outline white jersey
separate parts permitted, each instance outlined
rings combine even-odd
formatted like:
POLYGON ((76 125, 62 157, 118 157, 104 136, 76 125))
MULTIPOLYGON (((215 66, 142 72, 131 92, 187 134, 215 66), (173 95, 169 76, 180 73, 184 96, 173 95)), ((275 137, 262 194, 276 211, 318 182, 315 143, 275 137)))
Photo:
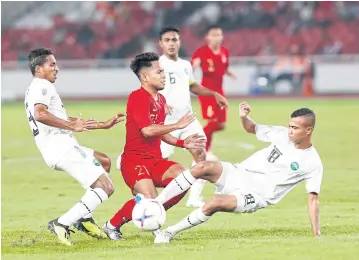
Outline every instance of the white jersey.
POLYGON ((54 167, 57 162, 70 150, 75 146, 78 145, 76 138, 72 135, 72 131, 62 129, 45 125, 35 120, 34 115, 34 106, 37 104, 43 104, 47 106, 49 112, 61 119, 68 120, 68 116, 61 100, 54 86, 48 81, 44 79, 34 78, 31 83, 26 92, 25 99, 25 107, 26 113, 35 142, 45 161, 50 167, 54 167))
POLYGON ((323 172, 323 166, 320 158, 316 150, 313 146, 304 150, 295 148, 293 143, 289 140, 287 127, 258 125, 255 127, 257 139, 264 142, 271 142, 270 146, 255 153, 240 164, 240 167, 244 168, 244 180, 252 189, 263 197, 268 204, 276 204, 291 190, 299 183, 306 180, 306 189, 308 193, 313 192, 319 194, 323 172))
POLYGON ((181 118, 187 111, 192 111, 190 92, 190 85, 195 82, 192 66, 190 62, 180 58, 176 61, 171 60, 164 55, 162 55, 159 60, 159 62, 164 71, 166 75, 166 81, 164 90, 160 92, 165 96, 167 104, 174 108, 172 115, 166 116, 175 119, 181 118))

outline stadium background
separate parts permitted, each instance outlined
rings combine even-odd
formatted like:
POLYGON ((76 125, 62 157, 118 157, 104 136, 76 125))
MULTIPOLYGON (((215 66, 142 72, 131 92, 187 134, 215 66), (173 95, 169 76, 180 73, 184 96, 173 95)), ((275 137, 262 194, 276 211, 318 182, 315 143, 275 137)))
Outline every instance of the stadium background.
MULTIPOLYGON (((4 259, 215 259, 222 257, 229 259, 288 259, 288 254, 294 259, 355 259, 358 252, 359 229, 358 220, 359 192, 357 188, 359 167, 356 162, 358 157, 359 67, 359 2, 353 2, 172 2, 1 2, 1 52, 2 124, 2 251, 4 259), (224 89, 230 98, 229 121, 226 130, 215 136, 213 149, 224 161, 239 162, 256 150, 265 146, 238 128, 237 104, 242 100, 250 100, 254 118, 262 123, 286 125, 288 116, 294 109, 307 106, 317 111, 318 120, 314 140, 323 161, 325 172, 321 197, 322 230, 323 236, 320 241, 312 239, 305 206, 306 200, 303 185, 285 198, 279 205, 252 216, 219 215, 203 226, 185 233, 169 247, 153 247, 151 234, 138 232, 130 223, 124 229, 127 240, 114 244, 110 241, 96 241, 77 233, 72 236, 77 246, 70 249, 58 246, 55 240, 46 230, 47 221, 67 210, 83 192, 75 181, 65 174, 54 172, 46 167, 33 141, 25 115, 22 100, 31 77, 26 61, 28 51, 33 48, 46 46, 54 51, 60 70, 56 86, 69 114, 75 117, 80 111, 86 116, 106 119, 116 112, 125 110, 125 100, 108 100, 118 98, 125 99, 130 92, 138 87, 138 81, 128 67, 130 59, 136 54, 145 51, 160 51, 157 44, 159 29, 170 24, 180 28, 182 41, 181 56, 190 58, 196 48, 204 44, 205 29, 212 24, 218 24, 224 30, 224 45, 230 50, 231 68, 237 75, 237 80, 225 79, 224 89)), ((108 154, 114 161, 122 149, 125 135, 124 126, 120 125, 114 129, 77 135, 80 143, 108 154)), ((114 197, 100 207, 95 216, 101 225, 120 206, 131 195, 113 164, 111 175, 116 186, 114 197)), ((168 223, 172 224, 190 212, 182 202, 168 214, 168 223)), ((173 158, 189 167, 191 159, 186 152, 179 150, 173 158)), ((206 199, 213 194, 213 188, 207 184, 205 191, 206 199)), ((194 110, 199 112, 198 102, 194 99, 194 110)), ((201 73, 196 70, 196 78, 200 81, 201 73)))
MULTIPOLYGON (((158 33, 163 26, 172 25, 180 28, 182 41, 181 56, 190 58, 196 49, 204 44, 205 29, 210 25, 216 24, 224 30, 224 45, 230 50, 232 70, 237 74, 238 81, 225 80, 226 93, 231 96, 269 94, 306 94, 359 93, 359 74, 354 72, 359 70, 359 14, 359 2, 353 2, 216 2, 80 2, 38 2, 2 2, 2 69, 3 99, 22 98, 24 89, 31 77, 26 64, 27 53, 32 48, 43 46, 51 48, 56 55, 61 71, 56 85, 63 97, 91 98, 112 97, 125 97, 138 86, 138 81, 128 68, 129 59, 142 51, 160 52, 158 45, 158 33), (75 84, 80 78, 82 84, 75 84), (11 82, 16 75, 17 81, 11 82)), ((200 79, 200 72, 196 71, 196 78, 200 79)))

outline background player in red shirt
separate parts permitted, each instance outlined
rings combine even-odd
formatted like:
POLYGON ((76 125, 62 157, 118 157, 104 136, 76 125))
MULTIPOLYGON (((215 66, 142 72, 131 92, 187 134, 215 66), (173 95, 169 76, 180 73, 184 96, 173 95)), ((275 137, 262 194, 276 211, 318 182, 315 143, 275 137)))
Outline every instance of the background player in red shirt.
MULTIPOLYGON (((202 73, 202 86, 219 93, 224 97, 223 84, 223 76, 227 75, 236 80, 236 76, 228 70, 229 64, 229 54, 227 49, 222 46, 223 38, 223 31, 217 26, 213 26, 208 29, 206 37, 207 44, 199 48, 194 54, 191 61, 193 68, 201 67, 202 73)), ((205 134, 207 138, 206 149, 207 154, 205 159, 215 161, 219 159, 210 150, 212 141, 212 137, 214 132, 223 130, 225 128, 227 109, 219 106, 213 97, 205 96, 198 96, 201 107, 203 118, 209 121, 207 123, 203 128, 205 134)), ((201 194, 206 180, 198 179, 191 188, 188 201, 199 201, 201 197, 201 194)))
MULTIPOLYGON (((183 166, 175 162, 163 159, 160 148, 161 140, 169 144, 190 149, 203 149, 205 145, 204 136, 200 136, 196 134, 189 136, 184 140, 180 140, 169 134, 170 132, 187 127, 195 118, 194 113, 186 113, 177 123, 164 125, 166 115, 165 108, 166 101, 163 95, 157 92, 164 89, 165 83, 165 76, 163 68, 160 67, 158 54, 153 53, 144 53, 137 56, 131 63, 131 69, 141 81, 141 88, 131 93, 129 97, 127 105, 126 128, 126 142, 121 160, 121 170, 124 180, 132 191, 133 195, 140 194, 147 198, 156 198, 157 194, 156 187, 166 187, 168 183, 185 170, 183 166)), ((132 219, 132 211, 135 204, 135 199, 131 199, 108 221, 103 226, 103 230, 111 240, 119 240, 123 237, 119 229, 125 223, 132 219)), ((184 195, 180 195, 167 202, 164 206, 167 209, 179 202, 184 195)))
MULTIPOLYGON (((194 68, 201 67, 202 73, 203 75, 201 84, 208 89, 215 91, 224 96, 223 85, 223 76, 227 75, 236 80, 236 76, 228 70, 229 64, 229 56, 228 49, 222 46, 223 38, 223 34, 222 29, 216 26, 213 26, 208 29, 206 36, 207 44, 199 48, 194 54, 191 61, 194 68)), ((223 130, 225 127, 227 110, 219 106, 213 97, 199 96, 199 101, 201 105, 203 118, 209 121, 204 127, 204 131, 206 135, 207 139, 206 151, 207 151, 207 160, 218 160, 210 151, 212 140, 212 136, 214 132, 223 130)))

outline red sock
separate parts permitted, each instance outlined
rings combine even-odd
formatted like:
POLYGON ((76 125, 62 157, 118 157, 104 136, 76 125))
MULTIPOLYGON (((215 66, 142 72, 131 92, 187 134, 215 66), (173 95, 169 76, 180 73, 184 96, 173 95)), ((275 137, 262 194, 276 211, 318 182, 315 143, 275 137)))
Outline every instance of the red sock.
POLYGON ((175 197, 168 201, 163 205, 166 211, 171 208, 171 207, 175 205, 186 195, 187 191, 175 197))
POLYGON ((132 211, 136 203, 134 199, 130 199, 132 200, 127 201, 119 211, 110 219, 110 223, 117 228, 119 228, 124 224, 132 220, 132 211))
POLYGON ((206 146, 206 151, 208 152, 211 146, 213 133, 216 131, 217 127, 217 122, 211 121, 209 121, 205 127, 203 129, 207 139, 206 146))

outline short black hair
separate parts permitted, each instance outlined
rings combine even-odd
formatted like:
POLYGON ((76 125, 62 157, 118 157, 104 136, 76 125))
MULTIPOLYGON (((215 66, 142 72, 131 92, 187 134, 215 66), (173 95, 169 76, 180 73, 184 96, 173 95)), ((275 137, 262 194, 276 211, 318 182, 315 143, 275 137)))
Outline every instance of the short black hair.
POLYGON ((159 34, 160 38, 161 39, 163 35, 164 34, 168 32, 175 32, 179 34, 180 34, 180 30, 178 28, 171 26, 166 27, 162 28, 162 29, 159 34))
POLYGON ((39 48, 30 51, 28 57, 28 65, 31 71, 32 75, 35 75, 35 72, 36 66, 43 66, 46 62, 46 60, 47 56, 52 55, 53 55, 53 53, 50 49, 46 48, 39 48))
POLYGON ((293 118, 303 116, 308 117, 309 121, 309 123, 314 129, 316 118, 315 114, 311 109, 307 108, 301 108, 296 110, 291 114, 291 118, 293 118))
POLYGON ((210 30, 215 29, 223 29, 219 26, 217 25, 211 25, 207 27, 206 32, 208 34, 210 30))
POLYGON ((158 61, 159 59, 159 58, 158 54, 151 52, 148 52, 137 55, 131 62, 130 67, 132 71, 136 74, 138 78, 140 78, 139 75, 140 70, 144 67, 148 67, 148 68, 152 67, 152 62, 154 61, 158 61))

